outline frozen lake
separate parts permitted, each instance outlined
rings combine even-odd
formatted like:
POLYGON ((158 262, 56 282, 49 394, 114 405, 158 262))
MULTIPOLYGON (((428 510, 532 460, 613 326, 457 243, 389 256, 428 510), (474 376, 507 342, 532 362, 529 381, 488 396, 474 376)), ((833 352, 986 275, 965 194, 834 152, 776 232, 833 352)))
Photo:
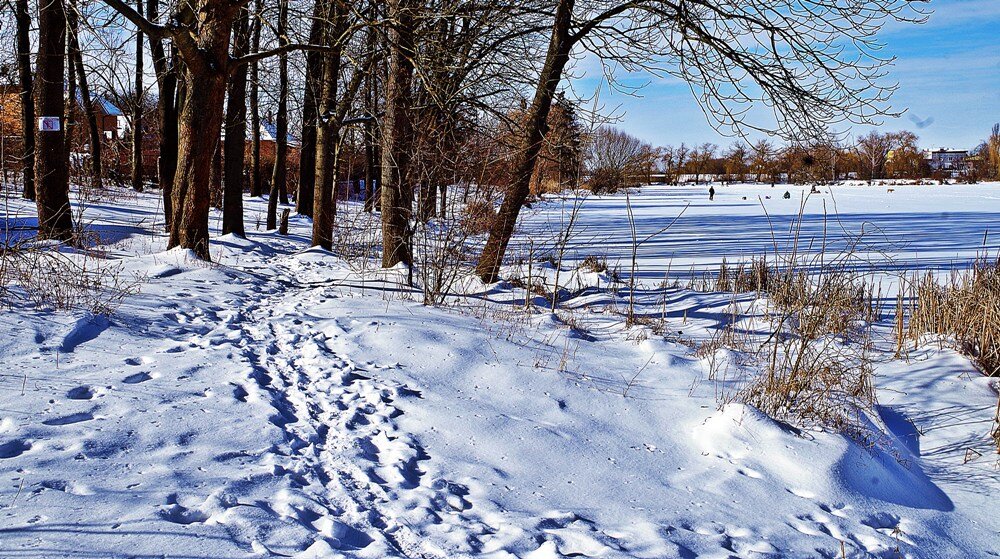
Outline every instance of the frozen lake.
MULTIPOLYGON (((796 224, 801 208, 802 220, 798 235, 799 254, 817 256, 825 245, 827 257, 833 257, 853 246, 852 265, 858 269, 885 272, 929 270, 942 271, 965 267, 970 261, 987 252, 995 257, 1000 249, 1000 232, 994 231, 1000 217, 1000 182, 969 185, 917 186, 867 186, 843 185, 819 187, 819 193, 809 194, 809 186, 716 185, 715 201, 709 201, 708 186, 647 186, 629 196, 634 216, 637 240, 648 239, 638 247, 638 276, 645 280, 661 281, 665 275, 681 279, 717 269, 724 258, 731 263, 762 255, 787 254, 794 245, 796 224), (791 199, 782 198, 787 189, 791 199), (659 232, 676 220, 667 231, 659 232)), ((589 196, 583 203, 566 254, 571 261, 591 255, 606 256, 609 264, 629 269, 632 242, 625 195, 589 196)), ((521 251, 530 235, 536 245, 552 245, 554 237, 568 219, 575 200, 554 198, 522 213, 521 251)))

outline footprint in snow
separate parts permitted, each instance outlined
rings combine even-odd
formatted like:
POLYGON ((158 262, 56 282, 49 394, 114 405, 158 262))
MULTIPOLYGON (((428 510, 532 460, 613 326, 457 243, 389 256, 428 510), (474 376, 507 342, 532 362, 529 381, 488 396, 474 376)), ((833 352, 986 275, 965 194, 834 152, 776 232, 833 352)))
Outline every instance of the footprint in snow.
POLYGON ((6 443, 0 444, 0 459, 6 459, 15 458, 20 456, 32 448, 32 444, 26 440, 17 439, 6 443))
POLYGON ((45 425, 52 426, 61 426, 74 424, 92 420, 94 418, 93 414, 86 412, 81 412, 59 417, 49 419, 41 422, 45 425))
POLYGON ((73 495, 82 496, 93 495, 95 492, 85 485, 70 481, 60 480, 46 480, 39 483, 41 488, 46 489, 60 491, 73 495))
POLYGON ((67 398, 74 400, 90 400, 96 395, 90 386, 80 386, 72 389, 67 392, 67 398))
POLYGON ((125 377, 122 382, 126 384, 138 384, 152 379, 151 375, 145 372, 141 372, 125 377))
POLYGON ((124 361, 125 364, 131 366, 138 366, 150 364, 154 361, 148 357, 142 356, 144 357, 138 357, 126 358, 124 361))

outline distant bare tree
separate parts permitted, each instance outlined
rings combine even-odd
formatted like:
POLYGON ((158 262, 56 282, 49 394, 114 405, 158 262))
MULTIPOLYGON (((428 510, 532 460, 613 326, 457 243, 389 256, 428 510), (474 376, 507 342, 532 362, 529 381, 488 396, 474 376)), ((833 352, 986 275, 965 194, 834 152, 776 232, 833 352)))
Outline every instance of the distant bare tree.
POLYGON ((860 171, 869 183, 885 177, 885 171, 889 153, 893 149, 894 139, 891 134, 872 131, 858 138, 854 148, 861 166, 860 171))
POLYGON ((603 125, 592 133, 586 143, 586 166, 590 176, 586 186, 596 194, 615 192, 621 188, 630 186, 644 171, 642 166, 645 161, 646 146, 641 140, 619 129, 603 125))

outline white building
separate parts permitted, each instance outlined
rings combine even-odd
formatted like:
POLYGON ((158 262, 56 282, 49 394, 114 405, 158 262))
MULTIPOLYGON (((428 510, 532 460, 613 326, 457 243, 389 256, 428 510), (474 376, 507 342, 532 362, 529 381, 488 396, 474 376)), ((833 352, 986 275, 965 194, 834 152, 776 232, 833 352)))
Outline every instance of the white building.
POLYGON ((941 149, 925 151, 924 156, 928 163, 931 170, 936 171, 940 170, 947 171, 959 171, 965 168, 965 161, 968 156, 968 151, 962 150, 953 150, 942 148, 941 149))

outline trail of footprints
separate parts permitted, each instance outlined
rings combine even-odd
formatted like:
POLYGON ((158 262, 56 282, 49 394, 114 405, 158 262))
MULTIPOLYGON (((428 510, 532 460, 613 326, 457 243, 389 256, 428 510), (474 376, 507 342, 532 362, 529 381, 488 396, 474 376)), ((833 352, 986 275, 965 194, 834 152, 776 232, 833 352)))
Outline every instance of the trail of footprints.
MULTIPOLYGON (((329 550, 366 549, 381 554, 433 558, 454 556, 451 550, 436 550, 426 544, 427 537, 397 515, 401 503, 440 522, 471 507, 465 486, 451 481, 428 478, 422 464, 430 458, 413 437, 397 429, 395 421, 402 413, 395 404, 399 399, 420 397, 418 392, 377 379, 379 369, 375 364, 357 365, 338 354, 329 343, 339 334, 316 331, 310 323, 279 312, 289 293, 273 290, 243 312, 225 313, 220 309, 176 311, 174 318, 191 334, 190 341, 165 349, 167 353, 229 345, 238 348, 251 366, 245 382, 231 384, 231 397, 241 403, 265 401, 271 408, 270 422, 284 434, 285 442, 256 457, 239 452, 216 456, 216 460, 249 460, 271 465, 269 474, 260 478, 228 483, 197 504, 171 494, 158 512, 162 519, 177 524, 217 523, 227 528, 236 521, 232 511, 261 507, 312 534, 309 550, 320 557, 329 550), (297 491, 260 491, 279 479, 297 491), (271 502, 261 503, 260 494, 264 493, 271 502)), ((128 363, 141 369, 122 380, 127 384, 144 382, 153 377, 141 368, 147 362, 135 358, 128 363)), ((252 551, 269 551, 260 540, 242 542, 252 551)), ((476 525, 465 519, 451 519, 454 526, 476 525)), ((247 535, 232 527, 233 538, 247 540, 247 535)), ((300 303, 289 315, 297 314, 304 305, 300 303)), ((84 396, 86 387, 80 387, 78 395, 84 396)))

